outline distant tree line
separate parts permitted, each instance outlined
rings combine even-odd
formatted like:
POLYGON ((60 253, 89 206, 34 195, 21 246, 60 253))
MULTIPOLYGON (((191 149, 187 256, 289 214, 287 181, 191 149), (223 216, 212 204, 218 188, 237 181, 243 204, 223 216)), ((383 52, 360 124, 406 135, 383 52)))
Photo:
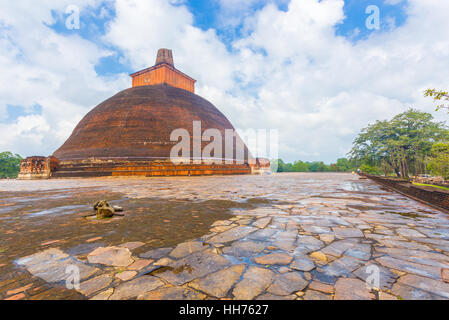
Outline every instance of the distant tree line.
POLYGON ((349 160, 345 158, 339 158, 336 163, 332 164, 326 164, 322 161, 306 162, 299 160, 292 163, 286 163, 281 159, 273 160, 272 165, 273 169, 277 166, 277 172, 350 172, 356 169, 356 163, 349 160))
POLYGON ((16 154, 12 154, 11 152, 3 152, 1 153, 0 154, 0 179, 11 178, 15 178, 17 177, 20 170, 20 166, 22 158, 21 156, 16 154))

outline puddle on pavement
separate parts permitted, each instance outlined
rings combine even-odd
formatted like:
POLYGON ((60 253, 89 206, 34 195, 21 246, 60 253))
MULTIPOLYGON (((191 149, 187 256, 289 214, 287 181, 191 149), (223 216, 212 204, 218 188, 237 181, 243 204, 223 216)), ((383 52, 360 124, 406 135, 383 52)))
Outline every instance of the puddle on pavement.
POLYGON ((357 182, 344 182, 341 187, 342 188, 336 188, 338 189, 346 191, 364 192, 369 191, 369 188, 366 188, 368 187, 357 182))
POLYGON ((6 264, 2 269, 3 275, 15 267, 11 261, 52 247, 58 247, 69 254, 83 258, 98 246, 118 245, 130 241, 141 241, 147 244, 135 250, 136 254, 155 248, 174 246, 185 241, 198 238, 208 233, 211 225, 218 220, 224 220, 232 217, 231 209, 250 209, 267 205, 273 201, 263 198, 248 198, 241 202, 225 200, 192 201, 188 199, 159 199, 149 198, 129 199, 118 193, 90 188, 82 188, 74 192, 66 192, 64 197, 58 197, 56 192, 50 192, 48 196, 41 192, 33 193, 1 192, 5 198, 0 199, 0 204, 9 203, 12 198, 16 199, 22 197, 33 200, 29 202, 22 202, 26 207, 9 207, 9 211, 0 213, 1 222, 0 227, 0 264, 6 264), (92 204, 103 198, 113 205, 118 205, 124 208, 125 216, 102 220, 83 218, 84 215, 93 213, 92 204))
POLYGON ((384 210, 387 208, 384 206, 373 206, 361 205, 351 204, 347 204, 346 207, 353 209, 355 209, 361 211, 377 211, 384 210))
POLYGON ((324 194, 320 195, 314 197, 316 198, 325 199, 329 200, 326 202, 333 203, 335 199, 346 201, 350 200, 367 203, 379 203, 379 200, 373 200, 366 197, 363 197, 345 196, 345 194, 343 194, 339 196, 324 194))
MULTIPOLYGON (((418 218, 428 218, 427 216, 418 214, 414 212, 409 212, 391 211, 386 211, 384 212, 380 212, 381 215, 387 214, 391 214, 400 215, 400 216, 413 219, 418 218)), ((432 214, 433 213, 427 212, 428 214, 432 214)))
POLYGON ((333 285, 336 283, 337 279, 337 278, 323 271, 319 271, 316 269, 310 272, 314 278, 314 279, 325 284, 333 285))
POLYGON ((144 275, 148 275, 155 276, 155 275, 163 273, 167 271, 174 271, 174 268, 170 266, 159 266, 154 269, 144 274, 144 275))
POLYGON ((70 214, 76 212, 77 210, 83 208, 81 209, 87 210, 89 206, 81 205, 74 205, 72 206, 63 206, 51 209, 33 212, 28 214, 28 217, 38 217, 46 215, 61 214, 70 214))

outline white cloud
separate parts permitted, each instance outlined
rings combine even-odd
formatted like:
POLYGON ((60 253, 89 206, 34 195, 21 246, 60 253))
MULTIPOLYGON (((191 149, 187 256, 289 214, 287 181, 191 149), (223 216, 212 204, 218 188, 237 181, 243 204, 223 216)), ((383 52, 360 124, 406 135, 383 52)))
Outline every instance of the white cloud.
MULTIPOLYGON (((263 112, 253 109, 252 125, 263 124, 269 127, 278 127, 281 132, 282 143, 288 146, 281 150, 281 154, 290 160, 297 158, 300 151, 311 156, 306 159, 334 160, 349 150, 353 138, 361 128, 378 119, 386 119, 412 106, 434 113, 432 101, 422 98, 423 90, 428 87, 448 88, 449 84, 447 77, 449 66, 448 34, 449 24, 443 12, 449 8, 449 3, 443 4, 437 1, 410 0, 407 22, 401 27, 386 33, 374 33, 367 39, 354 44, 346 39, 334 35, 335 26, 343 21, 343 1, 328 1, 304 0, 291 2, 288 12, 279 11, 275 6, 268 6, 254 17, 248 19, 249 36, 236 42, 235 47, 242 53, 239 57, 244 79, 257 82, 258 99, 255 103, 263 112)), ((236 108, 230 112, 237 122, 242 121, 236 108)), ((439 119, 447 118, 444 113, 434 114, 439 119)))
MULTIPOLYGON (((335 35, 335 29, 344 19, 343 0, 292 0, 285 13, 269 0, 262 10, 250 15, 245 13, 255 2, 248 3, 247 7, 238 7, 233 0, 222 0, 222 7, 238 16, 245 36, 232 42, 232 51, 228 50, 214 29, 202 30, 194 26, 194 17, 180 1, 174 5, 162 0, 115 0, 115 15, 109 23, 101 43, 96 44, 76 36, 63 36, 46 27, 42 22, 52 23, 50 0, 33 13, 31 22, 23 17, 23 5, 10 3, 0 16, 0 23, 9 27, 0 34, 0 66, 5 72, 0 77, 0 117, 6 104, 19 105, 32 105, 38 103, 43 106, 42 119, 28 118, 42 126, 43 130, 32 132, 43 139, 33 141, 49 154, 65 140, 79 119, 92 107, 114 92, 127 86, 125 75, 119 75, 119 79, 104 79, 97 76, 93 67, 100 58, 112 53, 101 49, 104 43, 123 52, 124 61, 137 70, 154 64, 156 49, 163 47, 173 48, 177 67, 198 80, 197 93, 210 100, 239 128, 277 128, 280 132, 280 155, 288 161, 296 159, 334 161, 348 151, 355 136, 361 128, 378 119, 387 119, 411 106, 434 113, 433 101, 421 97, 425 88, 449 88, 449 23, 445 14, 449 9, 449 3, 436 0, 409 0, 406 8, 408 18, 404 25, 382 33, 372 33, 367 39, 354 43, 348 39, 335 35)), ((0 148, 28 155, 27 146, 31 138, 17 128, 27 124, 21 118, 16 124, 0 124, 0 131, 6 138, 0 142, 0 148)), ((99 1, 80 1, 81 6, 99 6, 99 1)), ((434 115, 441 121, 448 117, 441 112, 434 115)), ((55 8, 61 11, 64 3, 55 8)))
POLYGON ((141 1, 137 0, 116 0, 116 18, 109 24, 107 33, 103 39, 109 43, 117 47, 124 52, 131 65, 137 70, 154 64, 156 53, 159 48, 170 48, 174 50, 175 66, 197 79, 201 84, 215 86, 223 90, 229 89, 232 84, 232 70, 227 67, 233 63, 232 58, 227 51, 225 45, 219 40, 214 29, 204 31, 193 26, 193 15, 183 6, 173 6, 162 0, 141 1))
MULTIPOLYGON (((285 144, 290 146, 287 150, 300 150, 311 155, 319 153, 318 159, 332 160, 345 154, 340 150, 348 150, 355 135, 359 129, 376 120, 388 118, 410 106, 414 106, 433 113, 434 109, 431 101, 422 99, 422 91, 427 87, 449 87, 449 82, 445 76, 449 68, 447 46, 449 42, 447 21, 443 22, 445 14, 434 14, 441 2, 412 1, 409 8, 409 19, 404 26, 385 34, 374 34, 366 40, 355 44, 334 35, 334 28, 343 18, 342 1, 321 1, 310 0, 292 2, 287 12, 281 12, 273 6, 266 8, 250 21, 252 32, 244 39, 237 42, 236 46, 245 51, 245 59, 239 64, 251 66, 245 69, 245 79, 258 79, 259 105, 263 106, 263 122, 253 118, 255 123, 265 123, 269 126, 278 126, 285 144), (265 56, 255 53, 265 51, 265 56), (434 21, 438 21, 436 31, 434 21)), ((294 151, 287 151, 283 154, 290 159, 296 158, 294 151)), ((436 117, 445 118, 442 113, 436 117)))
POLYGON ((289 0, 247 0, 243 1, 239 0, 213 0, 218 3, 219 7, 219 13, 217 18, 217 22, 220 27, 226 29, 229 31, 233 31, 232 29, 240 26, 243 20, 251 16, 255 9, 262 7, 268 4, 271 4, 279 6, 286 5, 291 1, 289 0))
POLYGON ((106 98, 124 85, 123 76, 118 75, 115 79, 106 80, 98 77, 94 68, 100 58, 108 56, 112 53, 102 49, 95 44, 82 38, 75 33, 67 35, 58 34, 48 26, 53 24, 58 15, 62 15, 69 4, 76 4, 81 10, 98 6, 101 1, 93 0, 66 0, 62 1, 42 1, 38 4, 34 1, 12 1, 2 2, 0 13, 0 70, 0 111, 0 130, 2 138, 0 142, 0 150, 10 150, 25 155, 38 153, 43 155, 50 154, 67 138, 76 124, 87 111, 98 103, 100 97, 106 98), (9 122, 2 121, 6 116, 6 105, 29 107, 37 104, 42 106, 42 114, 25 116, 9 122))

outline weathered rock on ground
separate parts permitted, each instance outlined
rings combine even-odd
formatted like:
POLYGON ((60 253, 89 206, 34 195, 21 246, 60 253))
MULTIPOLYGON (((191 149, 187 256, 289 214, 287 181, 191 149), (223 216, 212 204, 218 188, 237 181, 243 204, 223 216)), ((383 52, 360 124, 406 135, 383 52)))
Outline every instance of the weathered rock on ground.
POLYGON ((311 290, 307 290, 307 291, 303 297, 303 300, 332 300, 333 298, 332 296, 318 291, 311 290))
POLYGON ((159 279, 155 277, 149 276, 143 276, 127 282, 121 283, 116 289, 115 287, 114 293, 110 296, 109 300, 117 300, 130 299, 135 298, 146 293, 164 285, 164 283, 159 279))
POLYGON ((251 257, 261 252, 265 249, 266 245, 266 243, 249 240, 244 240, 246 241, 235 241, 231 246, 223 248, 223 254, 230 255, 237 257, 251 257))
POLYGON ((159 248, 157 249, 151 250, 145 253, 138 255, 142 258, 147 259, 159 259, 165 256, 174 249, 172 248, 159 248))
POLYGON ((253 223, 253 227, 254 226, 258 228, 262 229, 266 228, 268 224, 272 221, 272 218, 270 217, 265 217, 267 218, 263 218, 259 219, 253 223))
POLYGON ((49 249, 18 260, 17 264, 24 267, 32 274, 37 277, 41 278, 47 282, 54 283, 67 280, 67 272, 75 270, 79 275, 81 281, 88 278, 100 270, 96 268, 89 266, 57 249, 49 249))
POLYGON ((306 256, 305 255, 303 256, 296 257, 290 267, 293 269, 301 271, 310 271, 315 268, 315 264, 306 256))
POLYGON ((89 263, 96 264, 101 264, 119 267, 125 267, 133 263, 135 261, 131 257, 131 253, 128 248, 122 247, 101 247, 96 249, 87 256, 89 263))
POLYGON ((209 247, 205 243, 197 241, 191 241, 184 243, 180 244, 174 249, 169 253, 170 257, 175 258, 177 259, 182 258, 195 252, 201 251, 206 249, 209 247))
POLYGON ((259 229, 256 228, 247 226, 241 226, 225 231, 222 233, 211 238, 208 242, 213 243, 211 244, 220 243, 225 243, 237 240, 245 237, 251 233, 259 229))
POLYGON ((206 276, 206 277, 192 281, 189 286, 195 289, 206 293, 210 296, 214 297, 221 298, 225 297, 231 288, 234 284, 240 277, 242 273, 246 266, 242 264, 240 265, 235 265, 206 276))
POLYGON ((137 272, 135 271, 126 271, 115 274, 115 277, 123 281, 127 281, 133 278, 137 275, 137 272))
POLYGON ((400 277, 397 283, 406 286, 421 290, 432 294, 441 298, 449 299, 449 284, 439 281, 435 280, 430 280, 427 278, 410 274, 400 277))
POLYGON ((106 274, 107 275, 102 275, 83 282, 80 285, 80 289, 79 291, 83 294, 87 296, 90 296, 95 293, 109 286, 113 280, 111 276, 106 274))
POLYGON ((374 295, 369 288, 368 289, 366 283, 358 279, 348 278, 340 278, 337 282, 335 288, 335 300, 367 300, 374 299, 374 295))
POLYGON ((158 274, 157 276, 174 285, 182 285, 195 279, 200 278, 210 273, 217 271, 230 264, 229 260, 221 256, 208 251, 197 252, 177 261, 170 265, 170 269, 164 272, 158 274))
POLYGON ((254 261, 259 264, 266 265, 287 265, 291 262, 293 258, 292 256, 285 253, 273 253, 254 258, 254 261))
POLYGON ((163 287, 165 288, 158 289, 147 293, 142 296, 142 300, 202 300, 206 298, 206 295, 195 291, 188 288, 180 287, 163 287))
POLYGON ((253 299, 265 291, 272 282, 275 274, 270 270, 263 268, 251 266, 245 273, 242 280, 235 287, 232 293, 236 299, 245 300, 251 300, 253 299))
POLYGON ((109 298, 112 294, 114 290, 113 288, 110 288, 106 290, 99 293, 91 298, 89 299, 92 300, 100 300, 100 301, 104 300, 108 300, 109 298))
POLYGON ((274 295, 285 296, 289 295, 295 292, 303 290, 308 284, 308 282, 301 273, 297 272, 290 272, 283 274, 277 274, 274 279, 273 283, 271 285, 268 289, 268 292, 274 294, 274 295))
POLYGON ((120 245, 119 247, 122 247, 127 248, 131 251, 145 245, 145 243, 139 241, 136 241, 132 242, 128 242, 120 245))

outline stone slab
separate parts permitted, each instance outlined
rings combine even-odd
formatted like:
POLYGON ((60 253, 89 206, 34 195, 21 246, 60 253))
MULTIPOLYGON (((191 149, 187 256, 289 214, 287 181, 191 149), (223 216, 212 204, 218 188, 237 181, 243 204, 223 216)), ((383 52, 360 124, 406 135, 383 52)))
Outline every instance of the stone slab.
POLYGON ((155 277, 151 276, 141 276, 143 277, 136 278, 130 281, 124 282, 120 284, 116 289, 115 287, 114 293, 110 296, 109 300, 126 300, 130 299, 135 298, 148 292, 160 287, 165 284, 159 279, 155 277))
POLYGON ((100 247, 91 252, 87 257, 89 263, 94 264, 101 264, 110 266, 121 267, 127 267, 135 261, 131 257, 131 251, 127 248, 110 246, 112 247, 100 247))
POLYGON ((202 292, 204 292, 211 296, 218 298, 222 298, 226 296, 231 288, 240 277, 245 268, 244 263, 239 265, 234 265, 225 269, 219 271, 208 275, 203 278, 195 280, 189 283, 189 287, 193 288, 202 292))

